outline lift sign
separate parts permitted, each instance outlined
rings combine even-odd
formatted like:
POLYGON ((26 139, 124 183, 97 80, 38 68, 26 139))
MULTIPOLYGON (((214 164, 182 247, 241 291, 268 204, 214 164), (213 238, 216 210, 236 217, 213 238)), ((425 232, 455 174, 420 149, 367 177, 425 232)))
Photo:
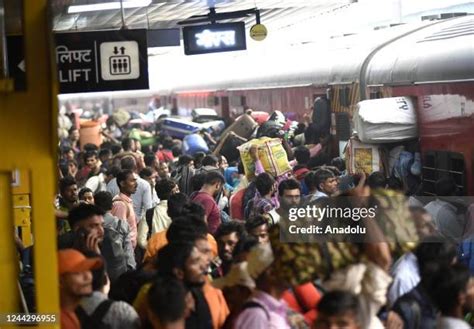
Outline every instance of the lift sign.
POLYGON ((58 78, 60 85, 60 93, 73 93, 103 91, 139 89, 148 89, 147 45, 146 30, 123 30, 119 31, 72 33, 56 34, 56 61, 58 69, 58 78))
POLYGON ((242 21, 237 23, 213 24, 197 26, 189 26, 183 28, 183 36, 185 52, 186 55, 204 54, 207 53, 233 51, 246 49, 245 25, 242 21))

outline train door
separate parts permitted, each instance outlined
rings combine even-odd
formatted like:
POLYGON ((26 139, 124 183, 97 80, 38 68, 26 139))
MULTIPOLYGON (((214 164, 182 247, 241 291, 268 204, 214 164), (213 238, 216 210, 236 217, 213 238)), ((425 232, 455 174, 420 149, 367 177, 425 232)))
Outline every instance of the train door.
POLYGON ((221 105, 221 115, 224 119, 228 119, 230 116, 230 106, 229 97, 227 96, 222 96, 220 101, 221 105))
POLYGON ((178 102, 176 97, 173 97, 171 101, 171 111, 172 115, 178 115, 178 102))

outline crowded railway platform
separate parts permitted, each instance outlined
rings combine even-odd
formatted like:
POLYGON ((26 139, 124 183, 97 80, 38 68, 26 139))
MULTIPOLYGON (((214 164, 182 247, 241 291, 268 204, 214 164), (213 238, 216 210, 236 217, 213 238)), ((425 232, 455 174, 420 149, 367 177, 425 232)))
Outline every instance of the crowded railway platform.
POLYGON ((431 6, 398 1, 293 1, 283 4, 275 0, 249 1, 109 1, 61 0, 10 1, 0 1, 0 30, 2 59, 0 135, 6 144, 0 162, 0 328, 36 326, 46 328, 263 329, 269 328, 430 329, 470 328, 474 327, 474 75, 473 49, 474 7, 461 1, 431 6), (384 8, 390 13, 363 24, 341 25, 343 21, 384 8), (333 20, 339 22, 339 28, 327 25, 333 20))

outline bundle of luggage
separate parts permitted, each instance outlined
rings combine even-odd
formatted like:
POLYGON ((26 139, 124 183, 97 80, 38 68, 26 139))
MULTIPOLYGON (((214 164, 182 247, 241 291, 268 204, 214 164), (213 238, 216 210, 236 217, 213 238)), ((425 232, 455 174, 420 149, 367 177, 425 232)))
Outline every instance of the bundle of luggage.
POLYGON ((357 104, 357 109, 354 118, 354 128, 360 140, 364 143, 391 143, 405 141, 418 137, 417 123, 415 109, 413 102, 409 97, 395 97, 393 98, 387 98, 362 101, 357 104))
POLYGON ((161 132, 175 138, 183 139, 187 135, 195 133, 202 129, 201 124, 176 118, 166 118, 159 121, 157 125, 158 125, 160 132, 161 132))
POLYGON ((271 173, 274 177, 280 176, 291 171, 292 169, 288 161, 287 154, 281 142, 278 138, 263 137, 258 139, 254 139, 240 146, 239 149, 246 176, 250 178, 254 177, 255 173, 254 162, 250 154, 250 148, 253 146, 257 146, 258 152, 258 157, 261 162, 265 172, 271 173))
POLYGON ((387 177, 393 174, 398 180, 409 173, 400 169, 400 158, 406 164, 405 159, 410 158, 415 168, 412 174, 417 175, 421 174, 419 153, 408 150, 407 145, 413 144, 418 136, 417 121, 413 100, 407 97, 394 97, 390 98, 368 100, 359 102, 353 119, 355 132, 348 142, 345 151, 347 170, 352 174, 363 170, 367 175, 378 170, 386 173, 387 177), (405 174, 399 174, 401 170, 405 174))

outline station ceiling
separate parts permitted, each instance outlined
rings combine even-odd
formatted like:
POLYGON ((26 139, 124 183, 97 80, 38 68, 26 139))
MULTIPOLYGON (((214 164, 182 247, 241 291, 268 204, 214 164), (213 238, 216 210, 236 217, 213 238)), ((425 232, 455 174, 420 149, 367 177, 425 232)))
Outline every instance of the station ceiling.
MULTIPOLYGON (((209 11, 209 7, 214 6, 218 13, 237 11, 256 8, 260 10, 261 22, 273 31, 283 29, 296 23, 345 8, 358 0, 206 0, 152 0, 148 6, 139 8, 129 8, 124 10, 124 20, 127 28, 131 29, 142 28, 153 29, 174 28, 179 27, 178 22, 188 19, 195 15, 206 15, 209 11)), ((95 0, 52 0, 53 14, 53 30, 58 31, 90 31, 116 29, 122 28, 122 14, 120 9, 74 13, 68 13, 70 6, 94 4, 108 2, 121 2, 112 0, 101 1, 95 0)), ((226 21, 245 21, 248 26, 255 24, 255 15, 249 15, 248 17, 226 21)))

